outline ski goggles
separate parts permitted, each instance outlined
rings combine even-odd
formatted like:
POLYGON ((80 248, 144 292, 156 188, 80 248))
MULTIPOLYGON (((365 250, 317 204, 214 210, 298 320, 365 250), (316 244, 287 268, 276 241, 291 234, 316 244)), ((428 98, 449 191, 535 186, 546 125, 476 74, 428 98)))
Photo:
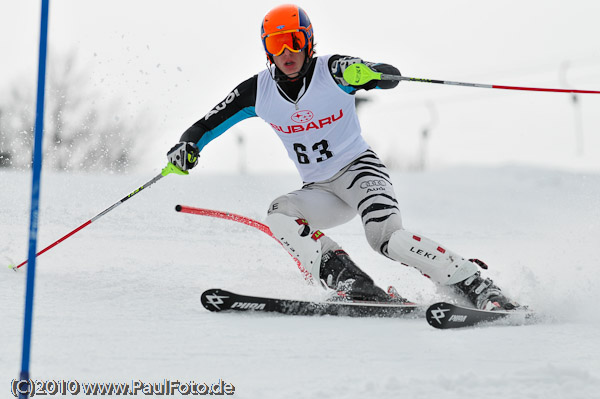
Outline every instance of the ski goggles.
POLYGON ((300 30, 290 30, 288 31, 284 31, 264 36, 262 40, 265 49, 267 53, 273 56, 278 56, 282 54, 286 48, 292 52, 297 53, 301 51, 307 47, 308 40, 305 32, 300 30))

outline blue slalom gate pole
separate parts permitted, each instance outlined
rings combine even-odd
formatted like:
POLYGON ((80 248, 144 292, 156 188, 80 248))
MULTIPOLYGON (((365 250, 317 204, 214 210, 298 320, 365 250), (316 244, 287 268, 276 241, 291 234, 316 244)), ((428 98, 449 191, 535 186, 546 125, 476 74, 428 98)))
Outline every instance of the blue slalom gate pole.
POLYGON ((41 15, 38 68, 38 78, 34 143, 32 173, 32 183, 29 236, 29 260, 27 270, 27 276, 22 354, 22 363, 18 390, 20 398, 25 399, 33 388, 30 383, 29 370, 32 327, 35 280, 35 275, 38 222, 41 171, 42 167, 44 108, 47 48, 49 0, 41 0, 41 15))

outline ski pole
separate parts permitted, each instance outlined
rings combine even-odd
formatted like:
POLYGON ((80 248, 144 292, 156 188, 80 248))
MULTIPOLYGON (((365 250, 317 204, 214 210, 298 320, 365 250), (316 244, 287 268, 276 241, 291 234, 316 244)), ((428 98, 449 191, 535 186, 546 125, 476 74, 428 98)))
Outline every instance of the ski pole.
MULTIPOLYGON (((149 187, 165 176, 172 173, 183 175, 187 175, 189 172, 181 170, 171 163, 169 163, 166 167, 162 169, 161 173, 114 204, 62 237, 37 253, 35 256, 37 257, 73 235, 108 213, 144 189, 149 187)), ((18 265, 9 265, 9 267, 15 271, 27 263, 29 259, 27 259, 18 265)))
POLYGON ((380 80, 409 81, 429 83, 449 85, 496 89, 551 92, 590 94, 600 94, 600 91, 565 89, 541 88, 510 86, 460 82, 419 78, 407 77, 399 75, 387 74, 379 73, 372 70, 367 66, 358 62, 347 67, 343 74, 344 79, 352 85, 360 86, 367 83, 372 80, 380 80))

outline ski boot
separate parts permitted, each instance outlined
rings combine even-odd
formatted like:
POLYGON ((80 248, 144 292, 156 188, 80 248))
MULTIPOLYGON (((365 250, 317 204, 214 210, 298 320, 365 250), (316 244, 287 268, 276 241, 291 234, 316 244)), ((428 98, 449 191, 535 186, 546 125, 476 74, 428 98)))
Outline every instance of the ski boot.
POLYGON ((395 287, 391 286, 389 286, 387 292, 388 295, 390 299, 388 300, 391 302, 401 304, 414 304, 416 303, 410 301, 406 298, 402 297, 398 292, 395 287))
POLYGON ((503 295, 499 287, 493 284, 492 280, 488 278, 481 278, 479 270, 474 274, 465 280, 454 285, 455 290, 470 300, 476 308, 484 310, 513 310, 519 308, 519 304, 509 299, 503 295))
POLYGON ((354 263, 346 252, 342 250, 329 251, 322 256, 320 271, 320 280, 327 286, 337 292, 337 299, 342 299, 366 301, 389 302, 393 300, 391 296, 375 284, 373 280, 354 263))

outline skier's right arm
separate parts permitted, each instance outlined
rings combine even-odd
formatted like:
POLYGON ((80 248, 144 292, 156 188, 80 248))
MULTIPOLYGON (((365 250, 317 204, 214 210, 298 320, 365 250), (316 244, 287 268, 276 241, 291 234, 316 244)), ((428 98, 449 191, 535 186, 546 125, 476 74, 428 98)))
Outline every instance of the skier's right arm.
MULTIPOLYGON (((170 162, 181 169, 186 170, 193 168, 196 163, 185 162, 184 158, 180 163, 174 151, 176 147, 191 148, 188 146, 182 146, 182 142, 197 147, 198 154, 209 142, 218 137, 235 124, 245 119, 256 116, 255 109, 258 76, 256 75, 251 78, 243 82, 239 85, 208 113, 185 131, 180 138, 180 142, 173 147, 167 155, 170 162)), ((180 157, 186 158, 185 154, 180 157)))

